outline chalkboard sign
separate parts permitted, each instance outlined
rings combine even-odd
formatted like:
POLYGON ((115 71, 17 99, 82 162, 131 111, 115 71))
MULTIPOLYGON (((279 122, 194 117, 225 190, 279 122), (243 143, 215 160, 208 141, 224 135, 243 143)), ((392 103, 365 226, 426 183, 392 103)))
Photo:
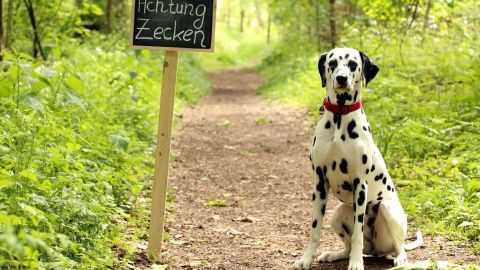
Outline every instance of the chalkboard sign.
POLYGON ((214 47, 214 43, 216 4, 216 0, 134 0, 132 21, 131 26, 131 46, 134 48, 142 48, 161 49, 175 51, 187 50, 190 51, 207 51, 212 52, 214 47))

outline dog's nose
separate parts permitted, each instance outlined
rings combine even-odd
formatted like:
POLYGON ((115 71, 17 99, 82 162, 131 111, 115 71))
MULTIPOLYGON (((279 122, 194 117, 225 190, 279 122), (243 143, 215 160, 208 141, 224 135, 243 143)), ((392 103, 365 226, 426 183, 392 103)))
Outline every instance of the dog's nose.
POLYGON ((347 79, 347 77, 345 76, 337 76, 336 79, 339 85, 343 86, 346 85, 347 79))

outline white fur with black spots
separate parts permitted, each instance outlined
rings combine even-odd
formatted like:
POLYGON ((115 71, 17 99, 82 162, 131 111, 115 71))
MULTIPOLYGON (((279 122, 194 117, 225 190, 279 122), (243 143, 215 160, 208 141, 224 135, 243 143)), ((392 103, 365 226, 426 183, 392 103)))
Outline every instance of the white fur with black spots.
MULTIPOLYGON (((316 256, 317 248, 320 242, 320 234, 329 192, 342 201, 334 210, 331 226, 345 244, 345 249, 341 251, 324 253, 318 258, 322 262, 349 259, 348 270, 363 270, 363 254, 372 255, 385 255, 391 253, 395 254, 395 266, 407 262, 405 250, 409 250, 420 246, 423 242, 421 232, 417 232, 417 241, 405 245, 407 230, 407 220, 400 202, 392 179, 388 173, 384 160, 370 133, 370 127, 363 109, 343 114, 335 114, 326 109, 316 127, 310 152, 314 176, 312 225, 309 244, 303 256, 294 263, 294 269, 309 269, 316 256)), ((379 69, 364 53, 348 48, 336 48, 321 56, 318 66, 322 81, 322 86, 327 88, 327 99, 329 103, 341 106, 352 105, 361 100, 362 88, 375 77, 379 69)))

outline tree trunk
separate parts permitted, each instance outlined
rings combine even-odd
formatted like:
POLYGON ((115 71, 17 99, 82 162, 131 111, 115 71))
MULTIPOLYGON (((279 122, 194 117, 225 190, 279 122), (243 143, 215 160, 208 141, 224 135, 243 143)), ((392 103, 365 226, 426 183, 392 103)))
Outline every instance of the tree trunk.
POLYGON ((315 1, 315 13, 316 11, 315 18, 316 16, 315 20, 316 40, 317 50, 319 53, 321 49, 320 44, 321 39, 320 38, 320 5, 319 0, 315 1))
POLYGON ((10 47, 10 43, 12 32, 13 13, 13 1, 15 0, 10 0, 8 1, 7 10, 7 18, 5 42, 5 48, 9 49, 10 47))
POLYGON ((337 42, 337 35, 335 19, 335 0, 329 0, 330 6, 329 12, 330 28, 330 37, 331 47, 333 48, 336 46, 337 42))
POLYGON ((103 32, 106 33, 111 33, 112 29, 112 14, 113 0, 108 0, 106 1, 105 14, 106 14, 105 18, 105 22, 103 28, 103 32))
POLYGON ((268 18, 267 31, 267 44, 270 44, 271 40, 271 14, 269 10, 268 14, 268 18))
POLYGON ((240 12, 240 32, 242 32, 243 34, 244 28, 244 24, 245 10, 242 8, 240 12))
POLYGON ((259 0, 255 0, 255 7, 256 15, 259 27, 264 28, 264 26, 261 14, 262 11, 261 6, 259 0))
POLYGON ((3 44, 3 0, 0 0, 0 61, 3 61, 3 50, 2 52, 3 44))
POLYGON ((33 56, 36 58, 39 52, 41 56, 46 61, 46 57, 43 51, 40 38, 39 39, 38 31, 35 18, 34 9, 31 0, 24 0, 29 16, 32 27, 34 33, 33 48, 33 56))
POLYGON ((429 26, 429 21, 430 11, 433 5, 433 0, 428 0, 427 3, 427 7, 424 19, 424 31, 426 31, 429 26))
POLYGON ((414 10, 412 14, 412 17, 409 25, 408 28, 411 28, 417 16, 418 7, 419 3, 419 0, 415 0, 414 5, 414 10))

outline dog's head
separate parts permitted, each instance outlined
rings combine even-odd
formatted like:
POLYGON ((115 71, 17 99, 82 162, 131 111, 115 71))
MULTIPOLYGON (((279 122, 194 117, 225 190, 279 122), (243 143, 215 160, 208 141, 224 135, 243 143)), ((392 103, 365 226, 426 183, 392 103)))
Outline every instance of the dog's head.
POLYGON ((365 80, 365 85, 375 78, 379 68, 367 55, 362 52, 349 48, 335 48, 321 56, 318 64, 318 68, 322 81, 322 87, 326 87, 335 91, 335 92, 342 93, 354 90, 355 86, 365 80))

